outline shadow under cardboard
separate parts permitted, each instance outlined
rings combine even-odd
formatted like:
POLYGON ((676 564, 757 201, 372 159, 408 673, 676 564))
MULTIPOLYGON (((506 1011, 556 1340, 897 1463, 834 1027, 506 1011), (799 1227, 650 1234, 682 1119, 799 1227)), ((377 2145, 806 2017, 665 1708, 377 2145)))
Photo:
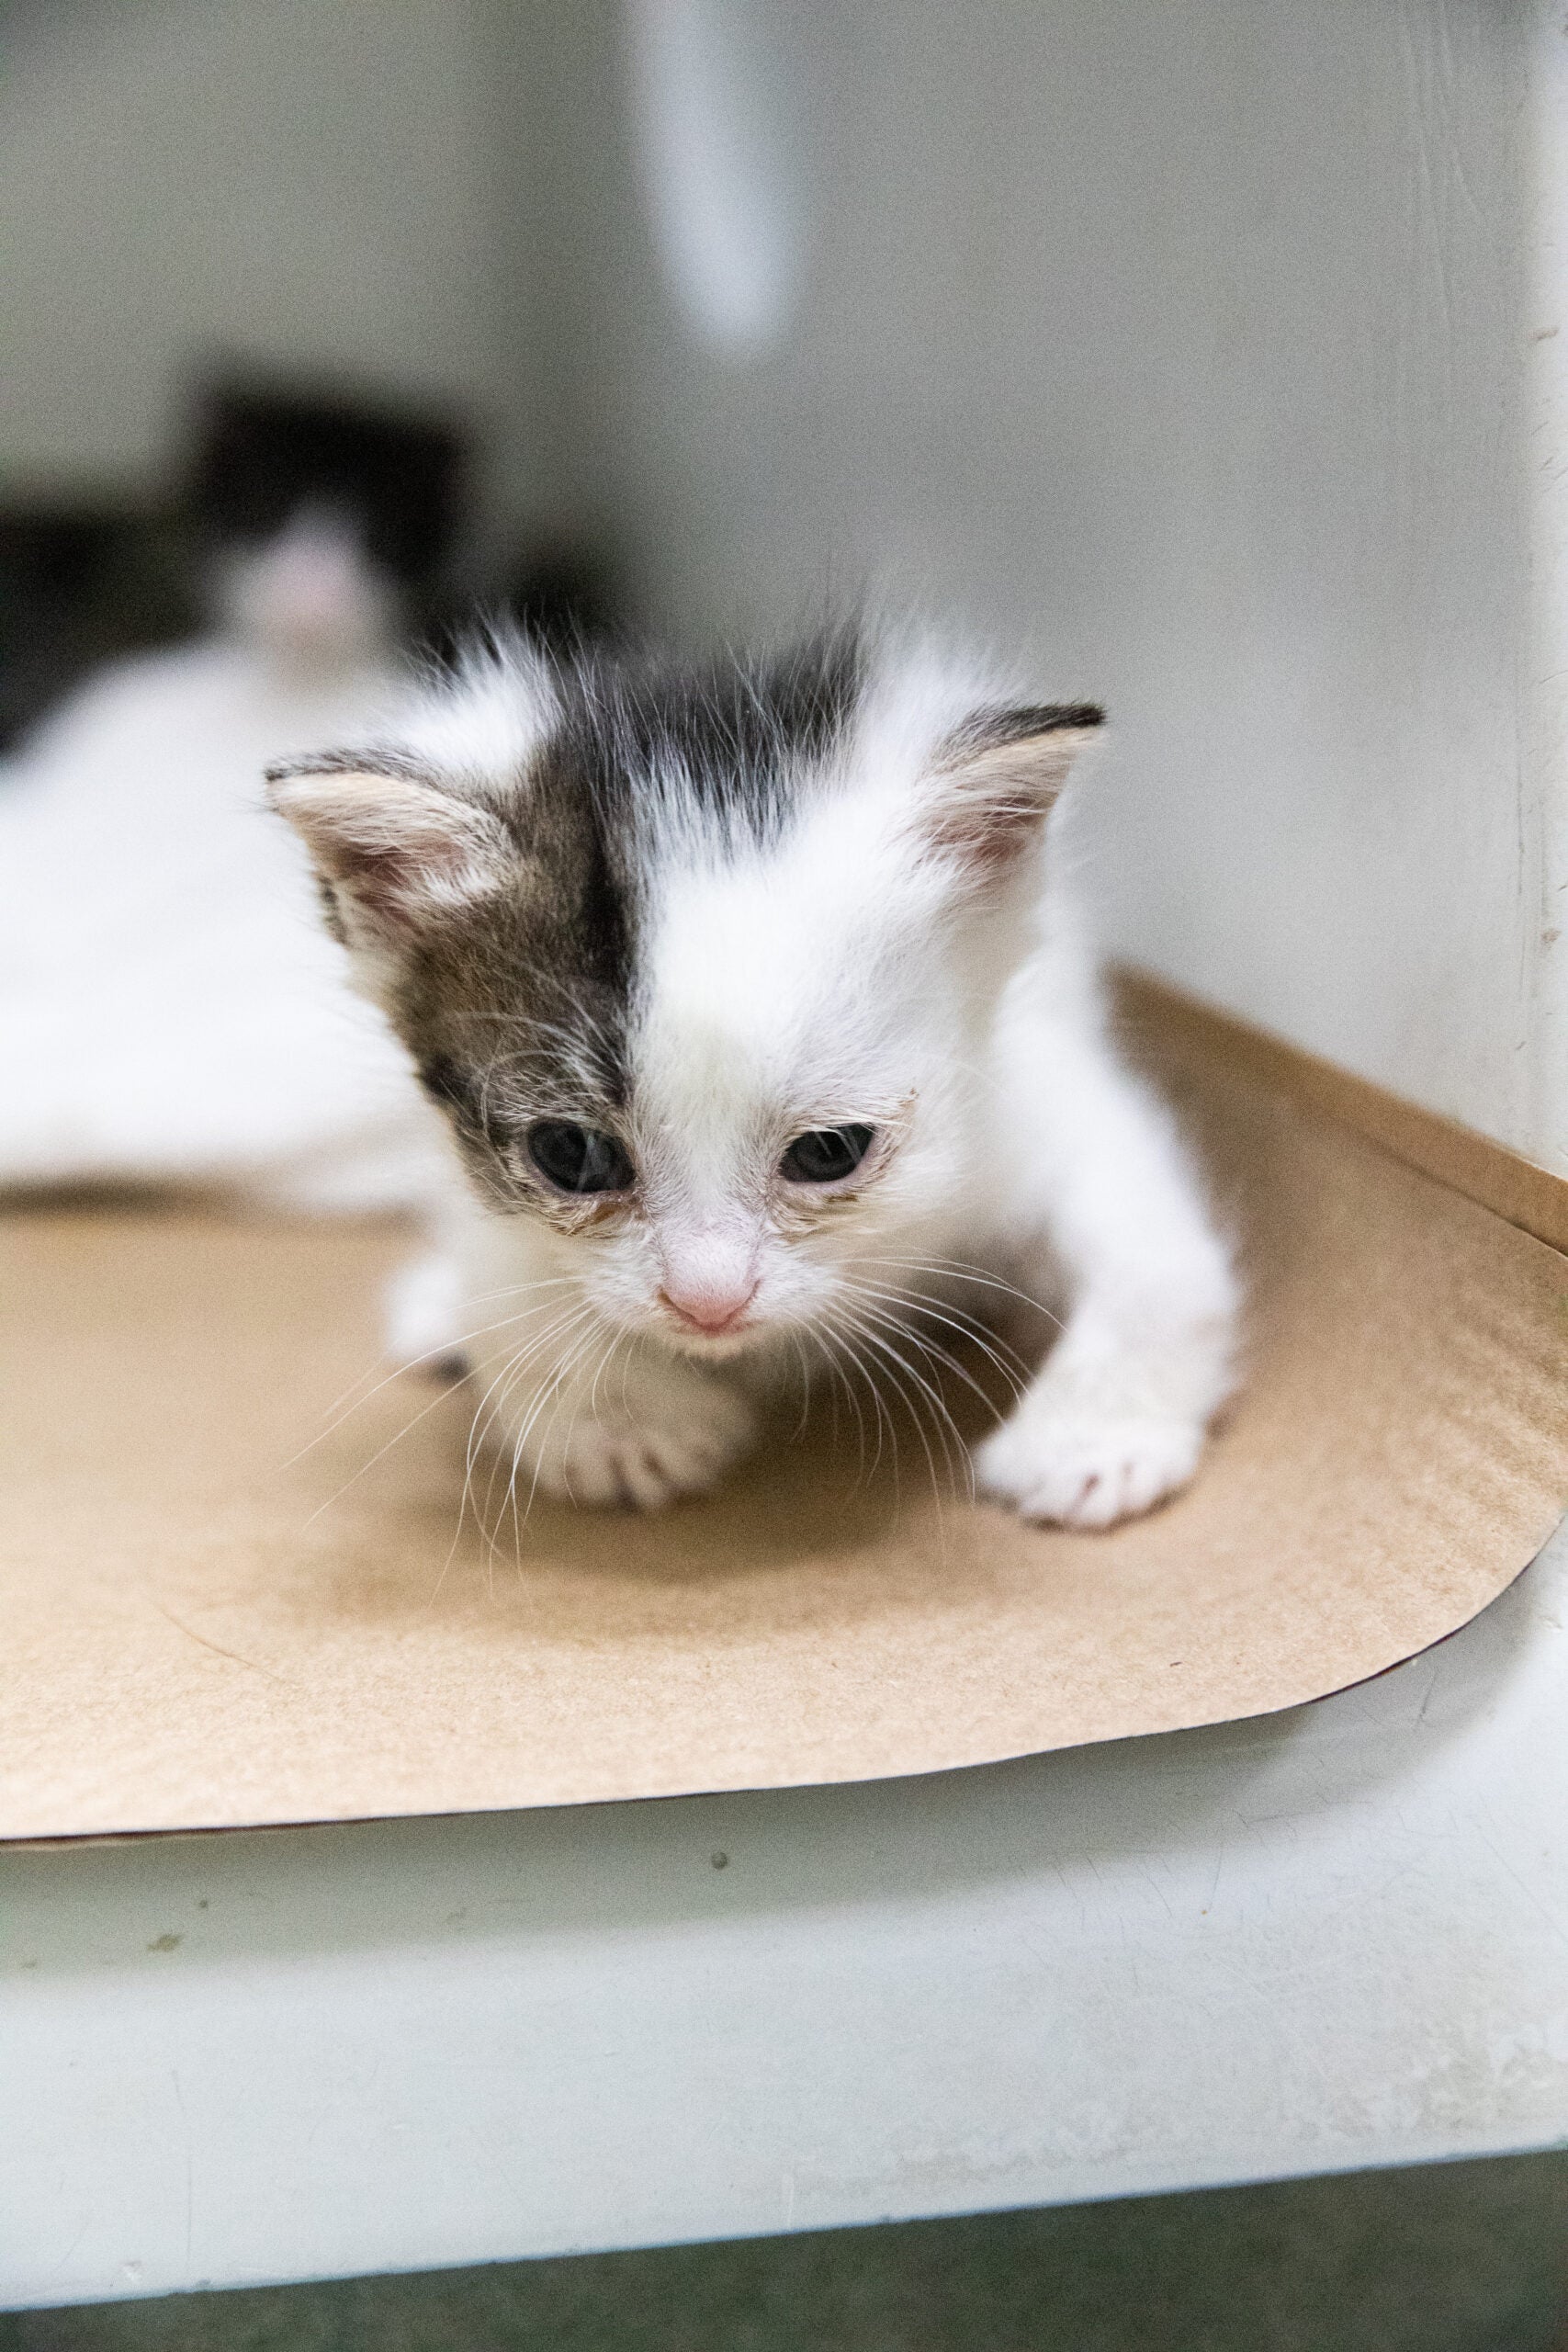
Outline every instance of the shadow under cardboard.
MULTIPOLYGON (((512 1574, 522 1582, 546 1567, 601 1578, 666 1584, 702 1583, 791 1566, 805 1554, 833 1557, 890 1530, 903 1509, 913 1471, 874 1457, 863 1464, 818 1414, 807 1422, 783 1410, 769 1419, 755 1457, 708 1497, 682 1499, 656 1513, 580 1509, 528 1489, 524 1477, 515 1509, 507 1501, 505 1471, 481 1463, 465 1506, 450 1488, 423 1505, 434 1530, 462 1512, 463 1525, 454 1567, 512 1574)), ((456 1418, 467 1422, 467 1399, 455 1401, 456 1418)), ((913 1446, 912 1431, 898 1430, 899 1442, 913 1446)), ((953 1492, 950 1480, 941 1488, 945 1500, 953 1492)))
POLYGON ((124 1966, 161 1973, 213 1963, 416 1948, 435 1955, 481 1943, 692 1927, 778 1914, 916 1905, 1010 1883, 1096 1876, 1130 1857, 1170 1863, 1213 1851, 1216 1859, 1296 1819, 1319 1826, 1337 1810, 1397 1804, 1400 1788, 1506 1702, 1542 1610, 1540 1582, 1564 1565, 1540 1560, 1465 1627, 1367 1682, 1275 1714, 905 1778, 496 1812, 291 1826, 171 1832, 0 1849, 0 1980, 124 1966))
MULTIPOLYGON (((464 1486, 464 1445, 475 1405, 467 1385, 423 1403, 432 1444, 423 1460, 385 1478, 376 1510, 394 1510, 406 1531, 421 1530, 430 1571, 420 1584, 367 1558, 352 1522, 340 1512, 361 1472, 344 1468, 358 1452, 369 1465, 384 1440, 378 1430, 338 1450, 310 1476, 325 1490, 320 1518, 344 1539, 310 1574, 309 1611, 360 1619, 366 1609, 408 1614, 486 1612, 527 1623, 530 1601, 544 1581, 616 1590, 617 1607, 627 1607, 627 1588, 645 1587, 650 1600, 794 1574, 807 1558, 824 1566, 887 1544, 911 1511, 932 1510, 937 1523, 975 1508, 966 1482, 966 1452, 997 1419, 977 1390, 984 1367, 976 1361, 942 1386, 942 1433, 891 1397, 874 1414, 869 1399, 782 1403, 766 1414, 757 1452, 716 1491, 654 1513, 581 1509, 530 1489, 525 1475, 509 1495, 507 1466, 482 1456, 464 1486)), ((927 1589, 943 1574, 940 1546, 931 1561, 903 1560, 887 1579, 889 1606, 927 1589)), ((395 1409, 418 1397, 420 1384, 411 1379, 397 1389, 395 1409)))

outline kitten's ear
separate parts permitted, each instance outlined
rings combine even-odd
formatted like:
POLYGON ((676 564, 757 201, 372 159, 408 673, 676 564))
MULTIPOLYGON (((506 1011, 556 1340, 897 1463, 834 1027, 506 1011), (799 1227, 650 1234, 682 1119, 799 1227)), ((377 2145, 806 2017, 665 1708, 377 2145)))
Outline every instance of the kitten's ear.
POLYGON ((516 854, 495 816, 408 767, 374 764, 374 755, 330 755, 314 760, 285 763, 267 770, 268 798, 304 840, 321 879, 340 905, 344 898, 380 933, 407 933, 498 888, 516 862, 516 854))
POLYGON ((922 833, 927 844, 953 857, 976 876, 999 872, 1029 845, 1057 798, 1079 753, 1104 726, 1104 712, 1095 705, 1080 704, 1002 707, 976 711, 940 745, 922 792, 922 833))

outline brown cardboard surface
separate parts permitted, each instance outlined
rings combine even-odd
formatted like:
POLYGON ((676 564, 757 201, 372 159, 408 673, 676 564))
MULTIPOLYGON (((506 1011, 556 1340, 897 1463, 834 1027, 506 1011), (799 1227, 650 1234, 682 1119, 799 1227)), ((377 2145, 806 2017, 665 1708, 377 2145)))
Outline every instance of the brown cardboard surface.
POLYGON ((1562 1251, 1568 1251, 1568 1181, 1488 1136, 1389 1091, 1345 1069, 1137 970, 1124 969, 1118 975, 1118 1008, 1125 1025, 1152 1046, 1159 1040, 1178 1051, 1201 1039, 1204 1053, 1222 1061, 1234 1075, 1248 1075, 1270 1089, 1284 1090, 1298 1105, 1348 1124, 1383 1149, 1562 1251))
POLYGON ((375 1361, 378 1281, 405 1244, 391 1231, 242 1223, 196 1210, 32 1210, 0 1227, 0 1835, 23 1838, 477 1809, 907 1773, 1284 1708, 1375 1672, 1458 1627, 1506 1585, 1551 1532, 1568 1495, 1568 1260, 1215 1054, 1201 1021, 1163 1021, 1159 1057, 1245 1238, 1253 1283, 1248 1384, 1189 1495, 1109 1536, 1053 1533, 931 1488, 919 1442, 905 1429, 898 1464, 863 1473, 852 1423, 779 1441, 730 1490, 650 1521, 536 1506, 520 1533, 503 1521, 491 1550, 470 1524, 454 1548, 467 1400, 406 1377, 381 1387, 330 1430, 332 1405, 375 1361))

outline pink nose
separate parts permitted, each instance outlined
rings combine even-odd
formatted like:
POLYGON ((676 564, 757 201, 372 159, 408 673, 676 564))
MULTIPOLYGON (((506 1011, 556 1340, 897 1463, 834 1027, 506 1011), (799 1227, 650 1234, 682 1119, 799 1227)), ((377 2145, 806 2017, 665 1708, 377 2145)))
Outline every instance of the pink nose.
POLYGON ((668 1286, 660 1289, 659 1299, 680 1322, 708 1336, 720 1336, 741 1322, 760 1285, 753 1276, 743 1288, 733 1285, 683 1286, 678 1289, 668 1286))

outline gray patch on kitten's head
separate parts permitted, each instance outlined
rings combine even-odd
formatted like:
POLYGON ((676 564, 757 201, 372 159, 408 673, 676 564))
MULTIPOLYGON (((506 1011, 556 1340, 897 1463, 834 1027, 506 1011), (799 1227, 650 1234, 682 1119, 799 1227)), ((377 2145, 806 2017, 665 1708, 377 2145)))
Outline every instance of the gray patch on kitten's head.
MULTIPOLYGON (((545 732, 512 774, 472 783, 403 750, 333 752, 272 771, 274 782, 307 775, 379 774, 484 807, 514 850, 502 887, 442 910, 398 942, 383 998, 429 1094, 449 1116, 472 1172, 493 1198, 538 1191, 523 1143, 528 1125, 546 1116, 613 1126, 629 1101, 628 1042, 650 876, 665 845, 706 841, 720 856, 780 837, 801 794, 828 769, 849 734, 866 689, 868 657, 859 630, 840 627, 778 656, 683 666, 590 655, 551 672, 545 732)), ((323 883, 330 923, 344 936, 336 884, 323 883)))
POLYGON ((585 659, 562 676, 558 717, 540 760, 554 788, 589 793, 608 830, 626 841, 635 863, 645 863, 657 831, 672 819, 694 819, 698 829, 728 845, 767 844, 783 831, 806 781, 830 761, 852 725, 865 688, 869 659, 859 630, 841 626, 770 657, 718 659, 698 668, 585 659))

